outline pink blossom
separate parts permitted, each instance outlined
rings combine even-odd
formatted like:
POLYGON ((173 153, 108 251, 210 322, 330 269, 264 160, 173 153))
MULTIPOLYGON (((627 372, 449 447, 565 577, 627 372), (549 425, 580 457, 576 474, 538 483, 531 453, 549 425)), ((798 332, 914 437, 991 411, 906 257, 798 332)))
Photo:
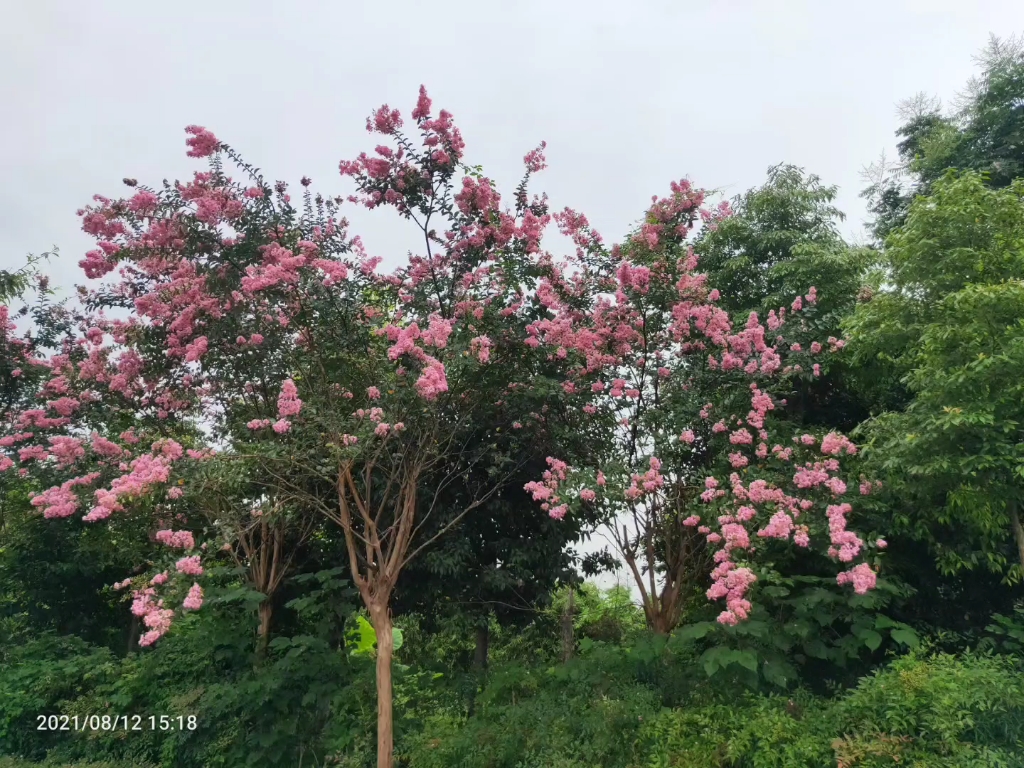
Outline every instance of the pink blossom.
POLYGON ((528 172, 535 173, 540 171, 547 167, 543 151, 546 146, 546 142, 542 142, 539 146, 527 154, 524 158, 524 163, 528 172))
POLYGON ((199 336, 185 347, 185 362, 191 362, 198 361, 208 350, 208 341, 206 336, 199 336))
POLYGON ((273 423, 272 427, 274 432, 278 434, 283 434, 288 432, 291 428, 291 422, 286 419, 280 419, 273 423))
POLYGON ((749 445, 753 443, 753 437, 747 429, 740 429, 731 433, 729 439, 730 443, 737 444, 749 445))
POLYGON ((861 563, 850 570, 837 575, 837 583, 841 585, 849 583, 853 585, 854 591, 858 594, 865 594, 876 586, 877 578, 875 573, 867 563, 861 563))
POLYGON ((220 143, 213 133, 200 126, 190 125, 185 130, 191 136, 185 142, 189 146, 188 157, 200 158, 209 156, 217 152, 220 147, 220 143))
POLYGON ((64 467, 72 465, 85 455, 85 451, 80 440, 72 437, 61 436, 47 438, 50 445, 50 453, 58 459, 58 465, 64 467))
POLYGON ((792 518, 784 512, 779 511, 774 514, 770 520, 768 525, 758 531, 757 535, 763 537, 781 539, 787 539, 794 528, 794 524, 792 518))
POLYGON ((376 110, 366 121, 366 129, 370 132, 376 132, 387 135, 393 134, 402 126, 403 122, 398 109, 393 110, 386 104, 376 110))
POLYGON ((302 402, 297 396, 297 389, 292 379, 286 379, 282 384, 277 403, 278 407, 278 415, 283 418, 284 417, 297 415, 301 410, 302 402))
POLYGON ((857 448, 849 439, 842 435, 833 432, 828 434, 822 439, 821 448, 822 453, 829 455, 838 455, 844 451, 849 455, 853 455, 857 453, 857 448))
POLYGON ((94 431, 91 435, 90 442, 93 451, 102 456, 111 457, 119 456, 123 452, 121 447, 109 440, 103 437, 94 431))
POLYGON ((198 583, 194 583, 190 589, 182 605, 185 610, 199 610, 203 602, 203 591, 198 583))
POLYGON ((175 563, 175 567, 178 572, 190 575, 199 576, 203 574, 203 569, 200 563, 200 558, 198 554, 181 558, 175 563))
POLYGON ((194 539, 192 533, 186 530, 174 531, 167 529, 157 531, 154 538, 159 542, 169 547, 189 550, 195 547, 194 539))
POLYGON ((435 400, 439 394, 448 391, 448 384, 446 379, 444 366, 440 363, 435 361, 424 369, 420 377, 416 382, 416 387, 421 396, 426 400, 435 400))

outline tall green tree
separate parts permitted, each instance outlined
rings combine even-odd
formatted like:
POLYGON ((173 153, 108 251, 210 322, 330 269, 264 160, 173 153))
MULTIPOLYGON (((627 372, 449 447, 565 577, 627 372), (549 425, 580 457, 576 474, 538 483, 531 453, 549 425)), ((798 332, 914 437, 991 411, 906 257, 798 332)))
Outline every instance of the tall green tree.
MULTIPOLYGON (((708 284, 721 290, 720 306, 730 312, 735 323, 743 324, 751 311, 764 318, 769 310, 785 306, 812 286, 818 287, 817 312, 807 322, 809 331, 821 338, 840 335, 841 319, 854 308, 867 269, 875 255, 865 249, 852 248, 845 243, 838 228, 846 216, 833 204, 839 188, 823 184, 819 177, 789 163, 770 167, 764 184, 736 197, 732 203, 733 215, 722 220, 715 228, 705 228, 693 246, 700 259, 699 268, 708 274, 708 284)), ((868 416, 864 402, 850 384, 854 373, 840 358, 823 361, 821 377, 799 381, 787 412, 799 422, 848 430, 868 416)))
POLYGON ((886 243, 887 282, 872 300, 859 306, 848 323, 854 360, 883 362, 900 377, 912 396, 906 409, 884 412, 864 425, 868 452, 888 474, 908 503, 895 521, 932 545, 944 570, 951 571, 982 565, 1015 581, 1024 573, 1024 531, 1019 520, 1024 491, 1024 180, 1000 189, 991 188, 980 174, 949 172, 932 186, 932 194, 912 202, 905 225, 891 234, 886 243))
POLYGON ((875 217, 872 229, 879 241, 904 222, 914 195, 927 194, 948 169, 973 170, 985 174, 987 182, 997 189, 1005 187, 1024 174, 1024 36, 1015 36, 1005 39, 993 36, 977 58, 981 73, 970 80, 951 111, 944 113, 939 100, 920 95, 904 102, 900 109, 904 122, 895 133, 899 138, 897 163, 891 169, 879 164, 872 168, 870 186, 863 192, 875 217))

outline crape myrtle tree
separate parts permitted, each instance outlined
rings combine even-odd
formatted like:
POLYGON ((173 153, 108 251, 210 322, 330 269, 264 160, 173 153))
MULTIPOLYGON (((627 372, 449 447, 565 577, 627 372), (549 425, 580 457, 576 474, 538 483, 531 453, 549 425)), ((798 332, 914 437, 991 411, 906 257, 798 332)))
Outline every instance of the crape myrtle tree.
MULTIPOLYGON (((153 548, 146 536, 148 522, 144 515, 122 519, 107 535, 82 523, 55 526, 38 517, 38 508, 30 502, 47 485, 27 465, 14 472, 14 461, 9 456, 26 437, 22 429, 9 430, 6 422, 0 437, 0 503, 0 603, 0 634, 9 638, 32 627, 45 627, 61 633, 72 632, 112 647, 122 647, 129 622, 118 620, 117 596, 104 589, 134 567, 143 567, 153 548)), ((66 301, 54 302, 48 279, 34 268, 38 260, 31 258, 25 268, 6 275, 11 278, 6 303, 0 307, 0 414, 35 411, 41 389, 50 378, 48 368, 27 362, 65 349, 76 355, 73 343, 77 319, 66 301)), ((117 412, 92 412, 90 422, 101 430, 117 424, 117 412)))
MULTIPOLYGON (((856 447, 840 433, 781 435, 772 418, 787 402, 770 394, 795 376, 819 376, 821 356, 838 352, 845 342, 832 336, 824 345, 811 337, 808 319, 818 298, 815 288, 770 312, 764 325, 752 311, 741 329, 734 329, 728 313, 717 305, 722 296, 697 271, 698 259, 685 240, 700 216, 710 227, 729 212, 727 203, 712 211, 703 208, 705 193, 685 181, 673 184, 670 196, 655 199, 640 228, 621 246, 606 250, 582 215, 562 216, 563 228, 578 242, 577 258, 593 287, 585 293, 568 283, 544 282, 538 291, 552 315, 527 327, 537 345, 554 349, 574 364, 564 386, 582 410, 615 435, 608 452, 587 465, 550 457, 544 478, 528 485, 535 499, 555 518, 596 505, 609 523, 618 551, 635 579, 649 627, 662 634, 672 630, 706 560, 714 560, 708 597, 726 602, 718 620, 729 625, 747 618, 751 606, 746 594, 755 581, 756 552, 776 539, 807 548, 824 528, 828 554, 843 565, 836 579, 862 593, 875 586, 876 573, 867 559, 885 540, 867 543, 847 527, 852 490, 842 476, 840 459, 856 453, 856 447)), ((859 493, 871 493, 872 483, 860 482, 859 493)))
MULTIPOLYGON (((211 158, 210 169, 187 181, 150 188, 125 180, 135 191, 127 200, 98 197, 82 212, 83 228, 99 242, 80 264, 92 280, 116 271, 116 278, 84 293, 87 310, 78 337, 58 354, 39 359, 24 353, 24 365, 45 368, 34 407, 15 406, 3 413, 7 436, 1 470, 36 472, 45 490, 32 499, 46 517, 83 516, 90 523, 142 510, 155 522, 153 536, 171 553, 148 574, 116 585, 133 587, 133 611, 146 625, 140 643, 150 645, 168 630, 176 611, 201 607, 204 550, 220 551, 219 531, 207 531, 207 542, 181 524, 202 502, 203 483, 188 483, 205 460, 238 461, 272 504, 316 510, 339 525, 346 543, 348 566, 377 635, 378 765, 393 764, 391 596, 404 566, 497 492, 525 460, 520 448, 557 429, 598 439, 598 426, 577 410, 555 418, 552 401, 564 396, 559 377, 538 377, 534 359, 556 363, 562 358, 527 344, 526 325, 545 316, 533 286, 542 274, 558 281, 559 267, 539 247, 549 217, 544 200, 527 198, 525 178, 507 210, 490 180, 461 164, 464 143, 448 112, 432 117, 430 100, 423 89, 412 115, 421 137, 417 147, 401 132, 402 117, 385 105, 370 116, 366 127, 391 142, 340 166, 359 189, 349 200, 371 207, 389 206, 421 227, 424 251, 393 274, 383 275, 337 214, 339 202, 312 196, 307 178, 301 212, 292 205, 285 183, 271 185, 205 128, 188 127, 190 156, 211 158), (89 433, 89 418, 113 413, 129 424, 89 433), (223 158, 233 160, 248 178, 239 183, 224 173, 223 158), (454 507, 437 503, 446 488, 461 486, 454 507), (108 319, 103 310, 131 310, 129 319, 108 319), (501 416, 509 428, 481 435, 501 416)), ((526 155, 527 176, 545 166, 540 148, 526 155)))

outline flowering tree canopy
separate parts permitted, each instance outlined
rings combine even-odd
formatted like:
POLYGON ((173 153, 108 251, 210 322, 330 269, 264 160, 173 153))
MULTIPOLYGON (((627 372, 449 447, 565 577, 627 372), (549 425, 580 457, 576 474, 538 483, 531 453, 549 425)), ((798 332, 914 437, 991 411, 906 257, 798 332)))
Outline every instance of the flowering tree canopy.
MULTIPOLYGON (((677 621, 681 587, 695 558, 716 547, 709 598, 724 599, 723 624, 746 618, 756 537, 808 546, 814 529, 828 526, 831 556, 850 567, 837 577, 862 593, 875 583, 863 540, 845 527, 850 508, 839 459, 857 450, 840 434, 773 442, 770 387, 802 372, 818 376, 823 344, 800 338, 800 314, 816 303, 815 288, 761 322, 755 314, 736 331, 685 242, 699 216, 710 227, 729 214, 728 204, 705 210, 705 193, 684 180, 652 204, 640 229, 622 246, 607 250, 584 216, 570 209, 551 216, 545 198, 527 197, 528 177, 544 168, 543 144, 525 156, 526 175, 507 208, 491 181, 463 163, 464 142, 449 113, 434 113, 423 88, 412 116, 420 141, 407 138, 400 113, 385 105, 368 117, 366 128, 388 142, 339 166, 357 188, 347 201, 370 208, 389 207, 421 229, 423 250, 386 275, 338 213, 343 200, 314 196, 305 177, 298 209, 283 182, 271 185, 207 129, 187 127, 189 156, 210 159, 209 171, 154 189, 128 179, 130 198, 98 197, 80 212, 84 228, 98 243, 79 264, 98 287, 81 291, 85 311, 46 350, 17 337, 5 313, 0 318, 11 379, 34 372, 4 407, 1 470, 35 476, 44 488, 32 501, 47 518, 80 515, 90 524, 141 510, 153 517, 152 537, 170 553, 150 576, 127 580, 148 646, 168 630, 175 613, 201 607, 205 543, 183 521, 213 502, 198 470, 212 459, 244 467, 254 510, 294 507, 319 512, 342 528, 350 571, 377 633, 378 761, 391 765, 391 598, 403 566, 469 513, 494 497, 542 445, 587 442, 576 469, 551 456, 546 474, 526 487, 555 520, 570 510, 632 519, 634 532, 615 527, 619 549, 638 582, 651 626, 666 631, 677 621), (541 248, 541 235, 552 219, 576 244, 576 254, 558 262, 541 248), (224 158, 233 161, 246 178, 238 182, 225 173, 224 158), (712 511, 695 512, 697 497, 712 511)), ((255 546, 242 525, 235 534, 245 551, 255 546)), ((257 580, 272 590, 277 570, 272 567, 257 580)), ((278 534, 262 523, 260 541, 278 534)))
MULTIPOLYGON (((773 413, 787 401, 774 395, 796 376, 820 376, 822 355, 838 352, 845 344, 841 339, 810 340, 804 317, 818 301, 816 288, 769 313, 765 324, 752 312, 741 330, 734 328, 727 312, 718 307, 719 291, 710 287, 685 239, 700 217, 711 228, 730 213, 725 202, 712 211, 704 207, 706 193, 685 181, 673 185, 669 196, 654 201, 638 231, 622 246, 607 251, 583 217, 568 211, 559 221, 578 244, 578 279, 542 284, 539 292, 551 315, 527 327, 531 337, 570 363, 564 389, 614 437, 605 456, 591 466, 571 467, 553 457, 543 479, 529 485, 534 497, 556 518, 591 504, 604 508, 619 550, 635 577, 651 627, 666 632, 676 625, 692 565, 703 560, 705 542, 715 549, 709 598, 726 602, 718 621, 731 625, 747 617, 751 604, 745 595, 756 578, 751 563, 757 540, 790 540, 798 546, 809 547, 814 529, 827 528, 828 555, 849 566, 836 579, 863 593, 875 585, 875 572, 867 562, 853 563, 870 549, 846 524, 851 508, 840 469, 841 457, 857 452, 850 440, 836 433, 773 438, 773 413)), ((863 482, 859 492, 868 494, 873 486, 863 482)))

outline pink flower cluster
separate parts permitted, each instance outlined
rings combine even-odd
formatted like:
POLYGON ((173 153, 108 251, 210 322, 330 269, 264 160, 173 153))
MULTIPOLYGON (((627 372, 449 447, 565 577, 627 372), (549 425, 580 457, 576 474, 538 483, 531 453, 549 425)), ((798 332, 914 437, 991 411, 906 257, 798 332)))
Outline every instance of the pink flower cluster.
POLYGON ((174 531, 170 529, 164 529, 156 532, 155 536, 155 540, 169 547, 189 550, 195 548, 195 543, 193 535, 190 531, 184 530, 174 531))
POLYGON ((164 599, 156 599, 156 592, 151 586, 147 588, 133 592, 133 602, 131 608, 133 614, 142 619, 143 624, 149 629, 140 637, 139 645, 145 647, 153 644, 169 630, 174 614, 173 610, 164 607, 164 599))
POLYGON ((297 395, 297 389, 292 379, 286 379, 282 384, 277 403, 278 407, 278 416, 283 417, 299 415, 302 406, 302 402, 297 395))

